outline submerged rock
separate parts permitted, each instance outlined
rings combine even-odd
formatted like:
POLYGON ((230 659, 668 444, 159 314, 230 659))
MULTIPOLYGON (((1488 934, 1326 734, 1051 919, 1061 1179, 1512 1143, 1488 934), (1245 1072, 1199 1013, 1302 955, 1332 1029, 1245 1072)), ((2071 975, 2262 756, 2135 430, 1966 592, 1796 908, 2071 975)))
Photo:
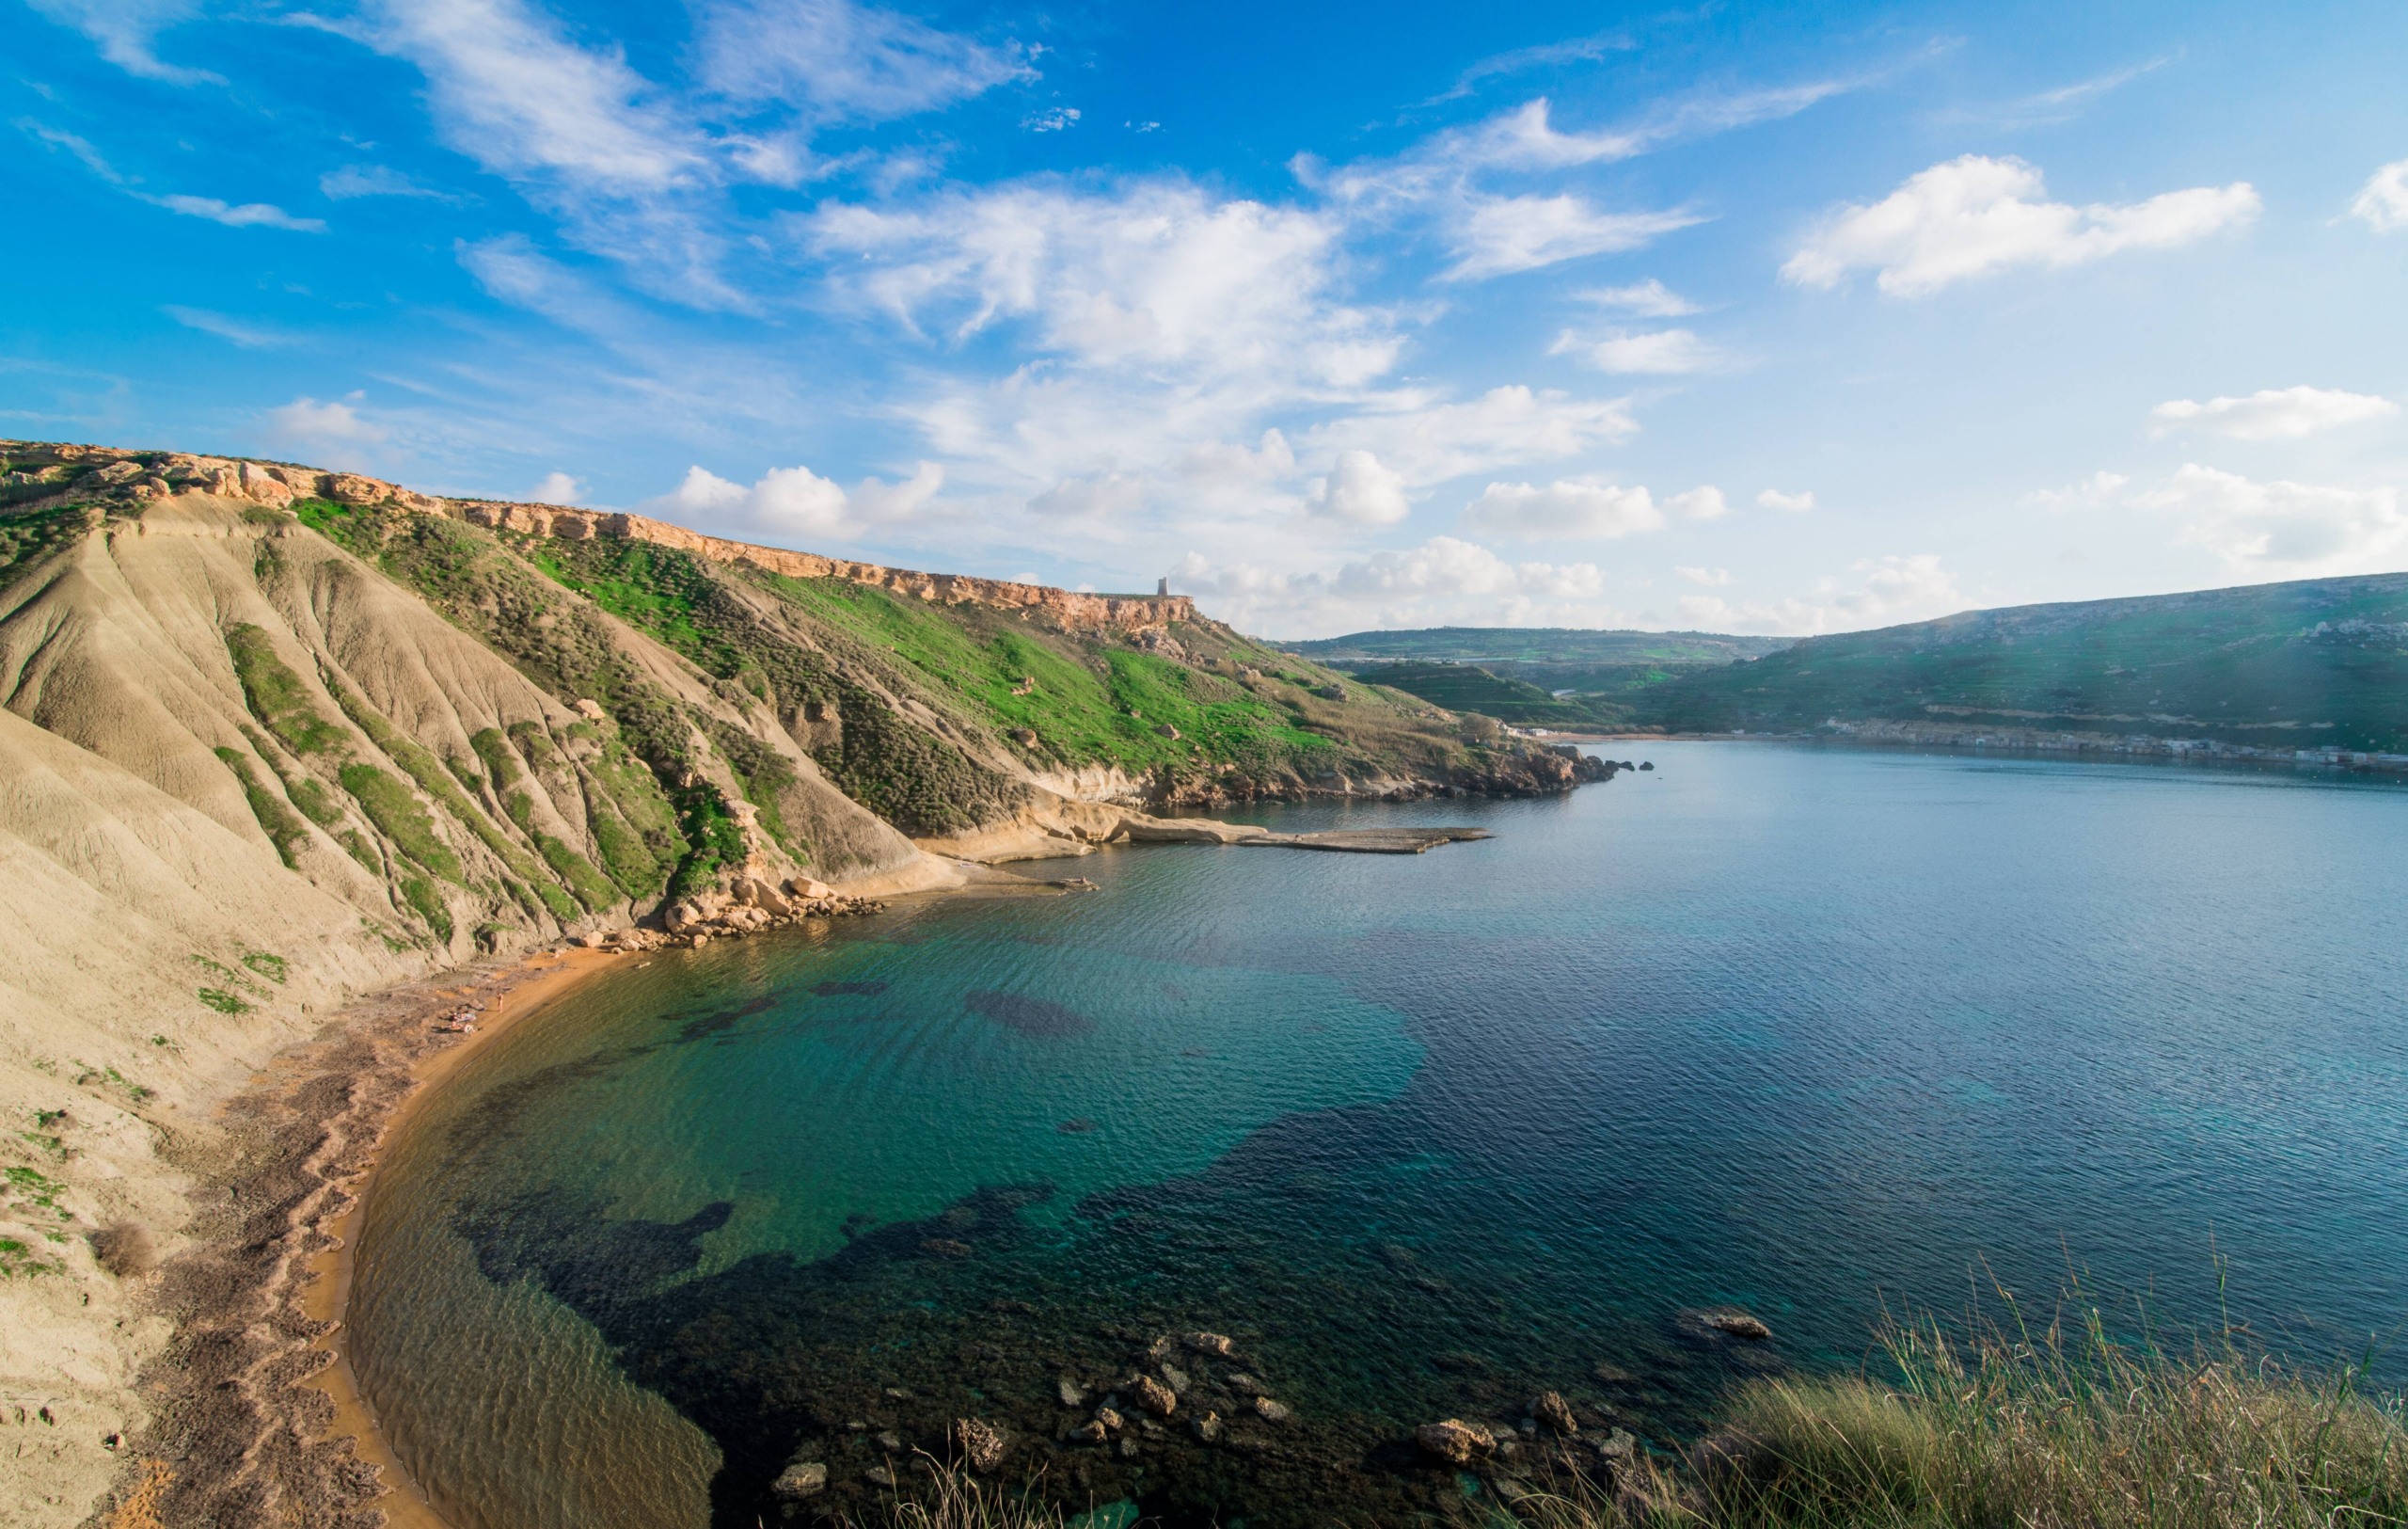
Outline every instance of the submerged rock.
POLYGON ((1538 1422, 1560 1435, 1570 1436, 1578 1433, 1578 1424, 1570 1406, 1560 1393, 1548 1391, 1536 1397, 1531 1404, 1530 1413, 1538 1422))
POLYGON ((1192 1420, 1191 1427, 1198 1441, 1207 1444, 1217 1444, 1223 1437, 1224 1425, 1217 1412, 1208 1410, 1201 1415, 1192 1420))
POLYGON ((1196 1331, 1187 1335, 1185 1341, 1188 1347, 1200 1354, 1215 1357, 1228 1358, 1234 1354, 1234 1343, 1228 1336, 1209 1331, 1196 1331))
POLYGON ((1133 1398, 1139 1407, 1157 1417, 1167 1418, 1175 1410, 1178 1401, 1172 1390, 1152 1377, 1140 1375, 1129 1389, 1133 1398))
POLYGON ((1120 1413, 1110 1406, 1099 1407, 1094 1416, 1094 1421, 1108 1430, 1117 1432, 1125 1426, 1125 1420, 1120 1413))
POLYGON ((954 1439, 960 1450, 965 1463, 974 1471, 991 1472, 1001 1464, 1008 1445, 1007 1436, 999 1428, 979 1419, 965 1418, 957 1420, 954 1428, 954 1439))
POLYGON ((1225 1378, 1228 1389, 1240 1396, 1259 1396, 1264 1389, 1260 1381, 1251 1374, 1240 1372, 1231 1374, 1225 1378))
POLYGON ((785 1499, 800 1499, 816 1494, 825 1489, 828 1480, 828 1467, 821 1461, 797 1461, 788 1465, 772 1484, 773 1494, 785 1499))
POLYGON ((1293 1416, 1291 1410, 1268 1396, 1257 1394, 1253 1399, 1252 1408, 1257 1416, 1267 1423, 1279 1424, 1289 1422, 1293 1416))
POLYGON ((1428 1454, 1450 1464, 1462 1466, 1492 1452, 1496 1445, 1495 1437, 1485 1428, 1455 1418, 1419 1425, 1415 1432, 1416 1442, 1428 1454))
POLYGON ((1084 1405, 1086 1395, 1086 1387, 1069 1376, 1063 1376, 1057 1378, 1057 1392, 1062 1407, 1074 1408, 1084 1405))
POLYGON ((1704 1318, 1707 1325, 1729 1335, 1753 1342, 1768 1341, 1773 1335, 1768 1326, 1756 1317, 1744 1312, 1727 1311, 1707 1314, 1704 1318))

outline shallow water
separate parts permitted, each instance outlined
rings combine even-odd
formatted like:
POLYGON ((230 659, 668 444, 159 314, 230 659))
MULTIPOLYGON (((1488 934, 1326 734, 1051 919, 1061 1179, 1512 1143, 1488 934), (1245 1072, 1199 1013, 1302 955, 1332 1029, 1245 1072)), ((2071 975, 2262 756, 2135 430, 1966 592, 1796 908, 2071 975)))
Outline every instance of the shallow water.
POLYGON ((861 1511, 888 1448, 941 1450, 951 1418, 988 1417, 1018 1441, 1010 1468, 1073 1506, 1133 1503, 1173 1523, 1404 1522, 1461 1505, 1467 1482, 1425 1468, 1396 1440, 1433 1416, 1512 1419, 1545 1387, 1663 1444, 1697 1427, 1734 1379, 1781 1366, 1855 1365, 1884 1307, 1959 1314, 2001 1285, 2046 1305, 2069 1278, 2174 1326, 2216 1320, 2222 1266, 2236 1318, 2292 1352, 2353 1355, 2408 1317, 2407 788, 2311 775, 1735 744, 1655 743, 1656 769, 1552 801, 1266 811, 1283 829, 1462 820, 1497 836, 1407 858, 1160 845, 1081 860, 1100 895, 933 903, 869 919, 660 956, 577 993, 495 1040, 401 1135, 369 1204, 350 1322, 355 1363, 396 1448, 462 1529, 776 1522, 766 1486, 797 1449, 832 1468, 820 1510, 861 1511), (1201 1329, 1234 1337, 1236 1362, 1188 1357, 1182 1410, 1241 1419, 1211 1448, 1174 1425, 1138 1438, 1130 1459, 1066 1442, 1056 1382, 1125 1378, 1158 1334, 1201 1329), (1755 1346, 1704 1330, 1694 1314, 1726 1304, 1764 1316, 1778 1336, 1755 1346), (1289 1425, 1252 1422, 1228 1379, 1240 1364, 1297 1415, 1289 1425))

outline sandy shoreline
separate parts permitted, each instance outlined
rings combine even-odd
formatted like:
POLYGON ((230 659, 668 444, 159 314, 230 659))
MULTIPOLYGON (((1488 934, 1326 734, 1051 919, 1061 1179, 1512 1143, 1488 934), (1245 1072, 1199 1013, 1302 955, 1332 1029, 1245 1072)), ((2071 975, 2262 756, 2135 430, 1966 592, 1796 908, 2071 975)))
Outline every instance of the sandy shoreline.
POLYGON ((366 1195, 392 1132, 483 1046, 523 1016, 629 957, 576 948, 436 974, 361 999, 338 1015, 318 1039, 277 1058, 217 1111, 227 1133, 216 1166, 196 1165, 194 1249, 161 1268, 158 1304, 175 1324, 175 1337, 143 1373, 141 1388, 153 1423, 132 1442, 130 1470, 93 1522, 113 1529, 150 1529, 202 1521, 448 1529, 386 1441, 350 1370, 341 1321, 366 1195), (435 1028, 436 1019, 467 999, 482 1007, 475 1032, 463 1036, 435 1028))

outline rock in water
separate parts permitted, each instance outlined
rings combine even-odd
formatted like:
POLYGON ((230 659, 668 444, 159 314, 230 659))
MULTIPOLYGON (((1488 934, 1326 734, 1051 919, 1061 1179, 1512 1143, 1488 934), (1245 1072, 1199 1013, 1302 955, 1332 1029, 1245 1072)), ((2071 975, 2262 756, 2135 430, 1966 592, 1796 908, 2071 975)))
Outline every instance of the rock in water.
POLYGON ((1094 1416, 1094 1421, 1108 1430, 1117 1432, 1125 1426, 1125 1420, 1119 1412, 1109 1406, 1099 1408, 1094 1416))
POLYGON ((954 1428, 954 1440, 960 1449, 965 1462, 972 1470, 990 1473, 1001 1464, 1007 1447, 1007 1438, 1002 1430, 981 1420, 965 1418, 957 1420, 954 1428))
POLYGON ((1542 1424, 1560 1435, 1569 1436, 1578 1433, 1578 1425, 1570 1406, 1560 1393, 1547 1391, 1534 1399, 1530 1407, 1531 1415, 1542 1424))
POLYGON ((1140 1375, 1128 1390, 1139 1407, 1157 1417, 1168 1418, 1176 1408, 1177 1400, 1171 1389, 1150 1376, 1140 1375))
POLYGON ((1067 1408, 1074 1408, 1084 1405, 1086 1394, 1085 1387, 1071 1377, 1064 1376, 1057 1378, 1057 1392, 1061 1405, 1067 1408))
POLYGON ((1234 1343, 1228 1336, 1208 1331, 1198 1331, 1188 1334, 1185 1341, 1189 1347, 1198 1353, 1215 1357, 1228 1358, 1234 1354, 1234 1343))
POLYGON ((1419 1425, 1415 1432, 1416 1442, 1428 1454, 1451 1465, 1464 1466, 1495 1450, 1495 1439, 1487 1429, 1456 1418, 1419 1425))
POLYGON ((1709 1326, 1727 1334, 1747 1340, 1758 1342, 1769 1340, 1773 1334, 1768 1326, 1753 1315, 1741 1312, 1719 1312, 1708 1314, 1705 1319, 1709 1326))
POLYGON ((797 1461, 789 1464, 772 1484, 772 1492, 780 1498, 797 1500, 817 1494, 826 1488, 828 1477, 827 1465, 816 1461, 797 1461))
POLYGON ((1223 1424, 1217 1412, 1209 1410, 1192 1421, 1191 1426, 1197 1441, 1208 1445, 1218 1443, 1223 1436, 1223 1424))
POLYGON ((1167 1363, 1160 1365, 1160 1375, 1163 1381, 1175 1395, 1186 1393, 1191 1387, 1191 1378, 1184 1370, 1167 1363))
POLYGON ((1292 1418, 1291 1409, 1267 1396, 1256 1394, 1252 1403, 1253 1410, 1261 1420, 1275 1424, 1285 1423, 1292 1418))
POLYGON ((1637 1440, 1628 1430, 1616 1427, 1604 1440, 1592 1439, 1591 1442, 1600 1458, 1609 1466, 1618 1466, 1628 1462, 1636 1457, 1637 1440))

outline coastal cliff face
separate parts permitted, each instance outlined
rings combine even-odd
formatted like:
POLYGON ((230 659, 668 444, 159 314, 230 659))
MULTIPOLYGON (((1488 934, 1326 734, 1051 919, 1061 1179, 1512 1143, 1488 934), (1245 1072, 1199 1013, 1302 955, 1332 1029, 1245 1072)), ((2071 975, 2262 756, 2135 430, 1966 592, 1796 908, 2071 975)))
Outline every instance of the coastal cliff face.
POLYGON ((140 1424, 135 1373, 166 1335, 138 1299, 144 1266, 176 1249, 186 1182, 168 1165, 208 1156, 215 1104, 356 995, 455 965, 810 880, 856 897, 958 884, 959 863, 1074 853, 1149 832, 1151 811, 1275 798, 1561 791, 1598 769, 1400 693, 1356 684, 1204 619, 1184 597, 1093 595, 862 564, 711 538, 643 517, 426 496, 371 478, 285 464, 72 445, 0 442, 0 910, 13 934, 0 945, 0 1386, 24 1412, 9 1478, 22 1523, 78 1523, 119 1468, 112 1441, 140 1424))

